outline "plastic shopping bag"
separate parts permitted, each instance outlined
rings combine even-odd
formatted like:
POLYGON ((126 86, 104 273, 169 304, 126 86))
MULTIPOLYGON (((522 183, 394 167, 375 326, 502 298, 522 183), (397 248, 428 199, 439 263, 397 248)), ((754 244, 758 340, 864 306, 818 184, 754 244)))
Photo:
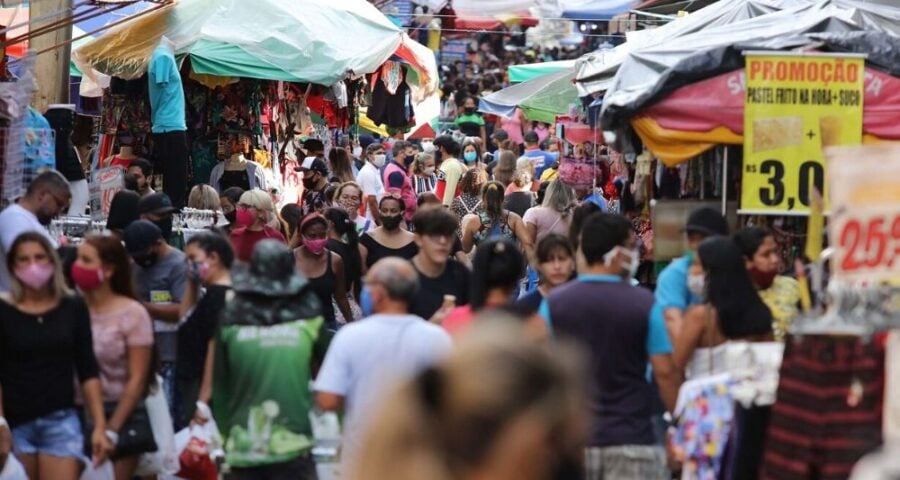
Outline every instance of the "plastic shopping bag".
POLYGON ((157 375, 156 380, 157 388, 146 397, 145 404, 148 413, 158 451, 142 454, 135 475, 143 477, 157 475, 171 475, 177 473, 180 468, 178 461, 178 451, 175 446, 175 438, 172 420, 162 386, 163 382, 161 376, 157 375))
POLYGON ((92 463, 88 463, 79 480, 115 480, 115 476, 112 462, 108 460, 98 467, 95 468, 92 463))
POLYGON ((188 480, 217 480, 217 469, 212 457, 210 447, 210 436, 205 428, 197 426, 192 426, 178 432, 175 437, 176 447, 180 453, 179 457, 180 469, 176 477, 188 480))
POLYGON ((25 470, 19 460, 10 452, 5 463, 0 471, 0 480, 28 480, 25 470))

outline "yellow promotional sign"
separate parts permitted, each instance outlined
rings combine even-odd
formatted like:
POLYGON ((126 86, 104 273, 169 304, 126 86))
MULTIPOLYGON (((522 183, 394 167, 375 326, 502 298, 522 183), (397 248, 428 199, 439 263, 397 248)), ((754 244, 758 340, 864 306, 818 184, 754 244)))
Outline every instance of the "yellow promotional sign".
POLYGON ((815 189, 823 193, 828 210, 826 174, 823 147, 861 144, 862 137, 864 56, 855 55, 803 54, 787 54, 783 52, 753 52, 746 55, 746 91, 744 117, 744 148, 741 210, 745 213, 776 214, 808 214, 815 189))

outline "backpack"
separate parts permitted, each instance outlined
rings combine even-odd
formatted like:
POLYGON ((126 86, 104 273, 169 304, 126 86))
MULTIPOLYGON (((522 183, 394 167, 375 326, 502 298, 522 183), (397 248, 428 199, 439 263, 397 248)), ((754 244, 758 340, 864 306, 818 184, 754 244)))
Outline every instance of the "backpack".
POLYGON ((506 214, 506 218, 501 221, 497 220, 492 222, 486 212, 479 215, 481 226, 475 236, 476 244, 483 242, 485 240, 499 237, 508 239, 514 242, 518 242, 513 230, 509 223, 509 213, 506 214))

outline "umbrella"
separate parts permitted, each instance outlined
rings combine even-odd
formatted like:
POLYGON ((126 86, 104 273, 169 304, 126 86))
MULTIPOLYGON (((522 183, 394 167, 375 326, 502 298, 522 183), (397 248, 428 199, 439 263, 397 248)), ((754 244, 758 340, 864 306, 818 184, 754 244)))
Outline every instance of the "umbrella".
POLYGON ((640 2, 633 0, 559 0, 560 7, 562 11, 562 16, 569 19, 583 21, 607 21, 618 15, 635 7, 640 2))
POLYGON ((516 108, 520 108, 528 119, 552 124, 557 116, 568 114, 570 104, 578 100, 577 93, 572 81, 574 74, 574 70, 570 68, 558 72, 538 77, 493 93, 482 98, 479 103, 479 111, 486 113, 494 114, 509 118, 513 116, 516 108))
POLYGON ((564 60, 558 61, 518 65, 510 66, 508 70, 509 76, 510 83, 521 83, 547 74, 554 73, 567 69, 572 69, 575 65, 575 60, 564 60))
POLYGON ((372 72, 392 56, 405 41, 403 33, 370 3, 364 0, 307 0, 300 2, 273 0, 236 1, 232 0, 183 0, 114 28, 99 38, 76 50, 74 55, 77 63, 88 65, 103 73, 129 79, 138 78, 146 69, 151 55, 163 34, 174 43, 177 55, 190 57, 193 71, 199 74, 226 77, 233 76, 331 85, 350 73, 363 74, 372 72))

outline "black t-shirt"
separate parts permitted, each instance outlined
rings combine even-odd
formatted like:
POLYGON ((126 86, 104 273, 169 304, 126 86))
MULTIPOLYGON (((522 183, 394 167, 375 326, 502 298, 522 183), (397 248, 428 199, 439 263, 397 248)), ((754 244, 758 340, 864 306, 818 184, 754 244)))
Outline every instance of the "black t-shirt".
POLYGON ((200 380, 202 377, 209 341, 214 335, 219 324, 219 316, 226 303, 227 292, 231 290, 230 286, 216 285, 206 287, 206 292, 186 321, 179 328, 177 334, 177 347, 176 374, 179 379, 188 380, 200 380))
POLYGON ((521 297, 515 302, 515 306, 519 308, 523 313, 532 314, 537 313, 544 298, 539 289, 535 289, 535 290, 521 297))
POLYGON ((67 296, 52 310, 41 315, 24 313, 4 301, 0 301, 0 381, 4 413, 11 427, 15 427, 56 411, 75 407, 75 373, 81 383, 99 376, 99 368, 93 349, 90 315, 86 305, 80 297, 67 296))
POLYGON ((456 306, 468 305, 469 299, 469 287, 470 271, 458 261, 450 260, 442 274, 436 278, 429 277, 419 272, 420 289, 413 303, 410 307, 410 312, 427 320, 439 310, 443 302, 445 295, 454 295, 456 299, 456 306))

